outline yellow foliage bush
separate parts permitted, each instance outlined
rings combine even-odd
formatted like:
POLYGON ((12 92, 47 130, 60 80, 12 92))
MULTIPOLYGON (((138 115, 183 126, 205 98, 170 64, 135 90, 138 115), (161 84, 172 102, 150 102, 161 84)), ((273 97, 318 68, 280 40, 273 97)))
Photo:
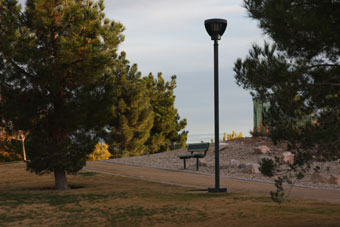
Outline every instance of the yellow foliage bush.
POLYGON ((104 160, 108 160, 111 155, 111 154, 108 150, 109 146, 107 144, 100 142, 98 142, 95 147, 94 152, 89 155, 88 159, 89 161, 104 160))
POLYGON ((244 137, 242 132, 241 131, 238 135, 235 131, 232 131, 232 134, 230 134, 224 133, 223 141, 230 140, 242 138, 244 137))
POLYGON ((13 161, 22 160, 23 158, 21 154, 21 143, 13 136, 8 136, 5 132, 5 131, 0 128, 0 162, 8 162, 13 161))

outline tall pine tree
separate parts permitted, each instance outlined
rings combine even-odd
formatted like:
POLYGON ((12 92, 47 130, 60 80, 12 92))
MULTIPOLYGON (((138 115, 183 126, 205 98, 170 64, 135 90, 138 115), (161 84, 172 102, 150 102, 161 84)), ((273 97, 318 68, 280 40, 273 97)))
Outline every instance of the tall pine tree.
POLYGON ((97 141, 95 131, 97 127, 102 128, 112 106, 112 81, 107 72, 115 62, 117 47, 124 37, 120 34, 123 30, 122 25, 109 20, 105 18, 103 0, 96 3, 89 0, 27 0, 25 9, 23 11, 16 0, 0 0, 0 89, 1 93, 0 112, 6 130, 21 130, 30 132, 26 140, 27 144, 26 150, 28 158, 27 167, 38 174, 53 172, 57 189, 69 189, 65 173, 78 172, 85 164, 87 155, 91 153, 97 141))
MULTIPOLYGON (((254 45, 245 60, 238 59, 234 68, 238 85, 251 90, 254 97, 263 102, 270 102, 270 107, 265 116, 266 123, 270 128, 270 135, 275 142, 282 140, 288 140, 295 153, 295 163, 289 167, 295 172, 297 178, 301 178, 310 167, 310 162, 316 159, 321 161, 330 160, 339 160, 340 156, 340 0, 317 1, 313 0, 243 0, 250 17, 259 21, 260 28, 272 39, 272 45, 265 43, 264 47, 254 45)), ((280 170, 272 163, 268 163, 266 175, 273 175, 273 170, 280 170)), ((281 182, 277 182, 279 186, 283 183, 281 177, 281 182)))
POLYGON ((150 138, 150 131, 153 126, 154 120, 154 114, 150 103, 150 99, 146 91, 146 86, 144 81, 141 77, 141 74, 138 70, 136 64, 130 65, 128 60, 126 59, 126 55, 123 51, 117 61, 111 73, 115 87, 115 99, 108 125, 104 129, 103 137, 110 147, 110 151, 114 157, 121 157, 141 155, 146 151, 145 143, 150 138))
POLYGON ((185 147, 188 133, 187 131, 183 130, 187 124, 186 119, 180 119, 178 112, 178 110, 174 107, 175 101, 174 89, 176 88, 176 76, 172 76, 170 81, 165 81, 160 72, 157 77, 157 79, 151 74, 144 78, 147 88, 148 95, 155 115, 154 120, 154 124, 151 130, 151 135, 147 143, 149 153, 161 152, 180 147, 185 147))

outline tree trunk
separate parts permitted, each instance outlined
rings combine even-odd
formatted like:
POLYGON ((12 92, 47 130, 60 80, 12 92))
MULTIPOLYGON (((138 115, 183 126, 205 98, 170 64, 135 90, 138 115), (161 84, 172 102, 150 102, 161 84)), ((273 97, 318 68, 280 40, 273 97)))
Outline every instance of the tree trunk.
POLYGON ((25 137, 22 133, 21 137, 22 145, 23 156, 25 163, 27 161, 26 158, 25 143, 25 137))
POLYGON ((56 168, 55 170, 54 168, 55 183, 57 191, 58 190, 67 190, 72 189, 69 186, 67 182, 66 175, 64 169, 60 168, 56 168))

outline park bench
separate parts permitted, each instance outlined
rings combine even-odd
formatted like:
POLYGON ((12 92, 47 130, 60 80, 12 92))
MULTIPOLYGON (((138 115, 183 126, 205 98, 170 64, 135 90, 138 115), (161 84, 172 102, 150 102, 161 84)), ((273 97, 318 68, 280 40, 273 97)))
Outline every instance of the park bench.
POLYGON ((199 159, 205 157, 210 145, 209 143, 195 143, 191 144, 188 144, 187 148, 187 152, 191 153, 189 154, 177 156, 181 159, 183 159, 184 163, 184 169, 186 169, 186 159, 196 158, 196 169, 198 172, 199 164, 199 159))

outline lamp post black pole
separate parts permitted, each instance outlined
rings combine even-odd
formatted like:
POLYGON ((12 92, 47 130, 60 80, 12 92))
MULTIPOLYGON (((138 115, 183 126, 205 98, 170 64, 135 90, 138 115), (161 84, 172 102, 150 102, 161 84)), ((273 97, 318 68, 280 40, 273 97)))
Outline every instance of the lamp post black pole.
POLYGON ((214 40, 214 110, 215 132, 215 188, 208 188, 208 192, 225 192, 228 190, 225 188, 220 188, 220 179, 219 156, 219 78, 219 74, 218 69, 219 71, 218 58, 218 42, 225 31, 227 26, 227 21, 223 19, 209 19, 205 21, 205 27, 212 40, 214 40))
POLYGON ((220 187, 220 179, 219 158, 219 75, 218 54, 218 41, 214 39, 214 111, 215 131, 215 189, 219 189, 220 187))

